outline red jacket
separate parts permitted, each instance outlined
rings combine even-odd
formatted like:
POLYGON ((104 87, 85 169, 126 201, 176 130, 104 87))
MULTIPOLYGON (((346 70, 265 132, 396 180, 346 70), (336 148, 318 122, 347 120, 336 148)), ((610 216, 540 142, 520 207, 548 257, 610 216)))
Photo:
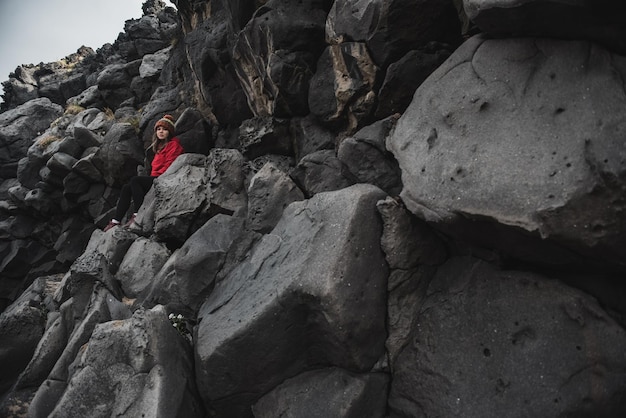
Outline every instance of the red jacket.
POLYGON ((178 156, 184 152, 184 150, 177 137, 174 137, 159 151, 155 155, 151 165, 151 177, 157 177, 164 173, 178 156))

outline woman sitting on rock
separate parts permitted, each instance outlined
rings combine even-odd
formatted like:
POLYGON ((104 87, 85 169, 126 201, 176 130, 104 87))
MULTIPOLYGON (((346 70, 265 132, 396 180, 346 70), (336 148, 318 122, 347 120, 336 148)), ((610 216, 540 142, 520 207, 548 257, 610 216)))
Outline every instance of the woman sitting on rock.
POLYGON ((114 217, 107 225, 104 229, 105 232, 114 227, 119 225, 130 206, 132 197, 134 207, 134 211, 125 226, 132 226, 138 211, 142 204, 145 196, 152 186, 154 179, 164 173, 178 156, 184 152, 184 150, 179 140, 175 135, 175 127, 172 115, 166 115, 155 123, 153 138, 151 147, 155 154, 151 166, 151 176, 135 176, 130 179, 129 183, 123 186, 121 190, 114 217))

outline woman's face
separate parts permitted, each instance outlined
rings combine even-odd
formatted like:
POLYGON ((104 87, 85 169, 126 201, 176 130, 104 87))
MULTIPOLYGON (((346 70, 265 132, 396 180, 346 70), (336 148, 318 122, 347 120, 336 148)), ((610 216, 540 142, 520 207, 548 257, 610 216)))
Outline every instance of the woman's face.
POLYGON ((161 126, 160 126, 156 128, 156 135, 159 140, 163 140, 168 138, 169 136, 169 131, 163 127, 161 126))

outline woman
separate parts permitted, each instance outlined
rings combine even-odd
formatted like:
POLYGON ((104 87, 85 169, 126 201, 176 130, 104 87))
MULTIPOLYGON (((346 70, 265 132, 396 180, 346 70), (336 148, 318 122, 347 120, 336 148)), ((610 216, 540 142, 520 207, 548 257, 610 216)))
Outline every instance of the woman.
POLYGON ((155 154, 154 158, 151 165, 151 176, 135 176, 130 179, 129 183, 122 187, 114 218, 110 221, 104 229, 105 232, 117 225, 119 225, 130 206, 132 197, 134 207, 134 211, 129 220, 125 226, 130 226, 134 221, 138 211, 142 204, 145 196, 152 186, 154 179, 164 173, 178 156, 184 152, 184 150, 178 138, 175 137, 175 127, 172 115, 166 115, 155 123, 153 138, 151 147, 155 154))

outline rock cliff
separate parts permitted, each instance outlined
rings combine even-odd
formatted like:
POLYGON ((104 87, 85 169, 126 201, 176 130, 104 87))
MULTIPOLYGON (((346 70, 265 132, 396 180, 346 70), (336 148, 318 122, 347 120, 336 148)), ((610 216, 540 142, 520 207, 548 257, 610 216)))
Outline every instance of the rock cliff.
POLYGON ((96 51, 84 48, 56 63, 19 66, 3 84, 5 91, 0 131, 0 417, 520 417, 537 416, 614 417, 626 415, 626 93, 626 8, 620 0, 595 2, 540 0, 301 0, 178 0, 169 8, 160 0, 147 0, 142 18, 128 21, 117 39, 96 51), (148 169, 152 156, 147 150, 155 121, 166 113, 176 116, 176 133, 186 150, 149 191, 133 226, 101 231, 112 215, 122 184, 148 169))

